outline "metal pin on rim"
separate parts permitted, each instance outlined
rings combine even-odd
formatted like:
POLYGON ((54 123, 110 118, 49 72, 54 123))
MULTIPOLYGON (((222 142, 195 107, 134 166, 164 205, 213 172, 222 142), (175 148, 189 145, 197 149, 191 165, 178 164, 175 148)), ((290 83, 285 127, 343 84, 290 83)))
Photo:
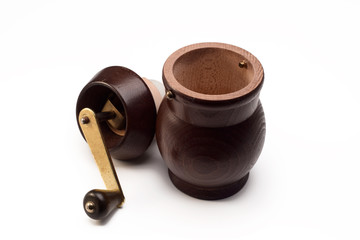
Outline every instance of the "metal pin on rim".
POLYGON ((172 91, 170 90, 169 89, 166 93, 166 95, 167 99, 172 100, 174 97, 174 95, 172 91))
POLYGON ((239 67, 242 68, 247 68, 247 62, 244 60, 243 60, 239 63, 239 67))

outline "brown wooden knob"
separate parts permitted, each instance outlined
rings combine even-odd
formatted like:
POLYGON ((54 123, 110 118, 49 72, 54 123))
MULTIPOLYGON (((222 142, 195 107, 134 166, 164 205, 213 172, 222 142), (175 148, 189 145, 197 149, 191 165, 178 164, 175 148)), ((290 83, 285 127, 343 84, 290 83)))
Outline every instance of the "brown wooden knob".
POLYGON ((84 209, 87 215, 91 218, 98 220, 106 218, 114 209, 124 201, 123 196, 117 191, 110 191, 94 189, 94 190, 89 191, 85 196, 83 202, 84 209))

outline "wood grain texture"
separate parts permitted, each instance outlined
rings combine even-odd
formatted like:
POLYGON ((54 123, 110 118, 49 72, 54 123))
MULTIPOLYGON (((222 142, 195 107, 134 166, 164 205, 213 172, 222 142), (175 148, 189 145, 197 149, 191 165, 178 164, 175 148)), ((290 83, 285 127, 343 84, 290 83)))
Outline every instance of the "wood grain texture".
POLYGON ((213 187, 204 187, 191 184, 179 178, 168 169, 170 179, 177 188, 181 191, 193 197, 201 199, 210 200, 216 200, 221 199, 232 196, 238 192, 246 183, 249 177, 249 172, 244 177, 237 181, 233 183, 225 185, 213 187))
POLYGON ((175 95, 185 95, 199 100, 216 101, 231 100, 249 94, 262 83, 264 75, 263 67, 257 58, 249 52, 239 47, 227 44, 210 42, 208 43, 200 43, 187 46, 180 49, 171 54, 166 61, 163 68, 163 77, 166 88, 170 85, 175 95), (239 68, 239 62, 246 61, 247 68, 239 68))
POLYGON ((246 182, 248 174, 260 155, 265 139, 265 118, 259 96, 263 83, 264 75, 260 62, 248 52, 234 46, 217 43, 204 43, 189 46, 179 50, 169 57, 164 66, 163 77, 165 88, 175 96, 171 99, 164 98, 158 113, 156 132, 159 149, 164 160, 169 169, 169 175, 175 186, 189 195, 203 199, 218 199, 228 197, 240 190, 246 182), (247 62, 247 67, 239 66, 240 61, 247 62))
POLYGON ((105 122, 101 123, 101 128, 104 138, 106 146, 109 150, 113 158, 125 160, 138 157, 143 154, 150 144, 154 136, 155 131, 156 113, 156 107, 150 90, 141 77, 131 70, 124 67, 116 66, 103 69, 83 88, 78 98, 76 109, 76 118, 83 108, 87 107, 91 109, 95 112, 100 112, 108 99, 109 99, 125 118, 126 123, 125 136, 120 136, 114 133, 105 122))
POLYGON ((246 176, 257 160, 261 152, 265 138, 265 122, 264 113, 260 102, 257 108, 250 118, 236 125, 222 128, 213 128, 199 127, 185 122, 176 117, 170 110, 166 100, 160 107, 157 123, 157 141, 162 156, 168 168, 178 179, 174 184, 182 191, 198 198, 207 199, 217 199, 229 196, 228 192, 221 189, 228 188, 228 185, 235 184, 234 188, 239 187, 235 191, 232 187, 228 190, 233 194, 240 190, 241 186, 236 185, 242 178, 246 176), (200 191, 194 191, 194 188, 201 189, 205 192, 203 196, 200 191), (187 185, 195 185, 191 188, 187 185), (182 184, 180 180, 185 181, 182 184))

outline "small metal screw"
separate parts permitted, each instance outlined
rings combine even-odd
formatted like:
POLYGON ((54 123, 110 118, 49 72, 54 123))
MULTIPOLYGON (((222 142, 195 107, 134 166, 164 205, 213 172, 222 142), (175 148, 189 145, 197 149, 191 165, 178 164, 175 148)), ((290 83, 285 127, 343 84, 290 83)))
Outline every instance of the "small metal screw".
POLYGON ((91 201, 87 201, 89 202, 86 202, 85 206, 85 210, 89 213, 93 213, 95 210, 95 203, 91 201))
POLYGON ((86 124, 90 122, 89 118, 86 116, 82 118, 81 121, 82 124, 86 124))
POLYGON ((167 99, 171 100, 175 97, 172 91, 170 90, 169 89, 166 93, 166 95, 167 99))
POLYGON ((239 63, 239 67, 242 68, 246 68, 247 66, 247 62, 244 60, 243 60, 239 63))

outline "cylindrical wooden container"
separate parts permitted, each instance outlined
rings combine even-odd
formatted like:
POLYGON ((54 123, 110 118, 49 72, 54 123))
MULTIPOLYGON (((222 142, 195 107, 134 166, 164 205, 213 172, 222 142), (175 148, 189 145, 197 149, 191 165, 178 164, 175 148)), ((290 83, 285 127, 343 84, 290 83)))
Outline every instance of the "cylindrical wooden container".
POLYGON ((181 48, 172 54, 164 64, 163 77, 167 97, 163 99, 158 113, 156 131, 158 145, 162 156, 169 170, 170 177, 175 186, 188 195, 202 199, 220 199, 233 195, 243 187, 247 180, 251 169, 260 155, 265 140, 265 122, 264 113, 259 98, 264 76, 262 65, 252 54, 238 47, 220 43, 200 43, 181 48))

